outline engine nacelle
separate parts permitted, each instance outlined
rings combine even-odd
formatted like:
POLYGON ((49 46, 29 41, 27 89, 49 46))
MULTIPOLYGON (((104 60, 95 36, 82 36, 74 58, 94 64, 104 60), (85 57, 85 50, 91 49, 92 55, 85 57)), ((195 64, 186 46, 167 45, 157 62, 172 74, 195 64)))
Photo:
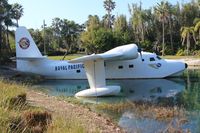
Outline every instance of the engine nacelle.
POLYGON ((98 55, 102 55, 100 56, 104 57, 105 60, 125 60, 136 59, 138 56, 138 48, 136 44, 127 44, 129 45, 125 45, 114 48, 104 53, 98 55), (112 55, 116 55, 114 54, 119 55, 121 56, 118 57, 111 57, 112 55), (109 58, 110 57, 112 58, 109 58))

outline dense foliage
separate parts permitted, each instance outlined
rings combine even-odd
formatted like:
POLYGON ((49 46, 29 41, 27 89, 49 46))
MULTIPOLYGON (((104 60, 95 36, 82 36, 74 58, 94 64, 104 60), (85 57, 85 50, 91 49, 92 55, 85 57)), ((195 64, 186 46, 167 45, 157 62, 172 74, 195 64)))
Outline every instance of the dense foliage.
MULTIPOLYGON (((143 9, 141 4, 130 4, 126 6, 130 14, 129 21, 125 15, 115 15, 112 13, 116 6, 117 6, 114 0, 106 0, 101 4, 102 8, 105 8, 105 15, 101 18, 97 15, 89 15, 87 21, 83 24, 78 24, 75 22, 67 19, 53 18, 51 26, 43 26, 42 29, 29 29, 33 37, 41 51, 46 51, 46 54, 51 55, 58 55, 58 54, 83 52, 90 53, 96 53, 103 52, 112 48, 118 46, 130 43, 136 43, 146 51, 149 51, 164 55, 168 54, 175 55, 173 54, 182 55, 198 55, 200 46, 200 0, 192 0, 188 3, 178 3, 173 5, 167 1, 162 1, 158 3, 153 7, 149 9, 143 9)), ((3 51, 15 51, 13 42, 13 39, 9 40, 14 34, 9 31, 9 27, 18 25, 18 21, 23 14, 23 8, 21 5, 17 4, 10 5, 6 0, 1 0, 0 5, 0 44, 1 56, 3 51), (9 35, 13 35, 10 38, 9 35)))
POLYGON ((21 17, 23 14, 23 9, 21 5, 17 3, 11 4, 8 3, 8 0, 1 0, 0 3, 0 63, 3 59, 4 60, 10 56, 11 52, 10 39, 9 35, 10 35, 14 36, 13 32, 11 32, 9 31, 9 27, 13 27, 13 26, 17 27, 18 25, 18 21, 21 17))
MULTIPOLYGON (((198 53, 199 48, 200 44, 200 36, 199 38, 200 28, 199 24, 200 22, 200 12, 199 1, 192 1, 189 3, 182 4, 178 3, 175 6, 166 1, 162 1, 154 7, 150 9, 142 9, 142 5, 133 4, 127 5, 131 16, 128 22, 125 15, 119 15, 111 18, 115 18, 110 28, 104 26, 105 22, 103 17, 101 21, 98 16, 94 15, 94 16, 90 15, 86 24, 86 31, 81 34, 82 45, 89 53, 94 52, 102 52, 107 50, 116 46, 123 45, 127 43, 135 43, 141 46, 144 50, 158 53, 163 55, 170 54, 174 54, 178 53, 179 55, 192 54, 198 53)), ((110 15, 112 10, 111 9, 109 13, 110 15)), ((112 19, 110 20, 112 23, 112 19)))

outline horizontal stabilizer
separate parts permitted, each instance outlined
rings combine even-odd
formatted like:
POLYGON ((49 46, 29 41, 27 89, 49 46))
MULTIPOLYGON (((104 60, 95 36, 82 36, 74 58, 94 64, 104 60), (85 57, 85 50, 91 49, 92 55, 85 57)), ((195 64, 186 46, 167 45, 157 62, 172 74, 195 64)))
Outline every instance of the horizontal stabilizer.
POLYGON ((13 57, 9 59, 14 60, 22 60, 29 61, 40 60, 47 59, 47 56, 43 56, 41 57, 13 57))

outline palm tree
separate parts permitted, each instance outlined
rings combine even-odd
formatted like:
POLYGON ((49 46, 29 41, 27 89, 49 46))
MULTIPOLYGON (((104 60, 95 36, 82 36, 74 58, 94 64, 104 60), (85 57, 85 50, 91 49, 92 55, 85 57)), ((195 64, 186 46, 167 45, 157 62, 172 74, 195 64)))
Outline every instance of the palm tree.
POLYGON ((189 41, 191 41, 191 37, 192 37, 196 44, 195 34, 194 29, 194 27, 183 27, 182 26, 181 31, 182 45, 184 46, 185 41, 186 42, 187 52, 187 56, 189 53, 190 46, 191 42, 189 41))
POLYGON ((114 17, 115 16, 111 15, 112 10, 114 10, 116 5, 114 4, 116 3, 111 0, 105 0, 104 3, 104 5, 103 5, 105 9, 107 12, 107 13, 104 17, 107 22, 107 27, 110 28, 111 28, 111 27, 113 23, 114 17))
POLYGON ((168 17, 169 27, 170 41, 172 53, 174 53, 173 39, 172 33, 173 19, 173 14, 174 12, 173 7, 168 1, 166 4, 166 8, 168 12, 169 16, 168 17))
POLYGON ((16 26, 16 24, 14 24, 12 20, 13 18, 12 9, 12 5, 9 5, 9 4, 5 7, 7 11, 7 14, 4 19, 4 23, 6 27, 5 30, 6 28, 6 45, 7 49, 11 52, 10 44, 9 39, 9 27, 12 26, 16 26))
POLYGON ((162 24, 162 56, 166 55, 165 54, 165 23, 167 22, 169 14, 167 8, 166 2, 162 1, 161 1, 160 5, 159 3, 157 3, 157 7, 155 8, 156 14, 158 18, 158 19, 162 24))
POLYGON ((91 16, 93 15, 89 15, 88 18, 87 22, 86 23, 87 31, 89 31, 98 30, 100 27, 100 20, 98 16, 97 15, 91 16))
POLYGON ((7 10, 7 8, 9 5, 7 0, 1 0, 0 3, 0 53, 3 53, 1 52, 2 46, 2 39, 3 41, 2 37, 3 23, 8 13, 7 10))
POLYGON ((9 26, 13 26, 13 24, 12 20, 8 17, 7 17, 4 22, 6 27, 6 45, 7 49, 11 52, 10 44, 9 37, 9 28, 8 30, 9 26))
MULTIPOLYGON (((12 20, 14 19, 13 8, 12 8, 13 6, 7 2, 9 1, 7 0, 1 0, 0 3, 0 54, 1 54, 0 58, 3 59, 4 57, 8 57, 9 54, 5 53, 7 54, 2 54, 2 50, 1 52, 3 45, 3 36, 2 38, 3 33, 6 33, 6 41, 5 45, 6 43, 5 47, 6 49, 4 50, 8 50, 11 51, 9 41, 9 32, 10 32, 8 28, 11 26, 15 26, 17 25, 13 23, 12 20), (4 56, 3 58, 1 57, 4 56)), ((18 17, 18 18, 19 19, 21 16, 18 17)))
POLYGON ((114 23, 114 30, 124 32, 127 30, 128 25, 126 20, 126 16, 125 15, 121 15, 117 17, 114 23))
POLYGON ((61 35, 61 26, 62 20, 59 18, 55 18, 52 20, 52 24, 51 27, 53 31, 53 34, 55 42, 54 47, 56 48, 60 48, 61 46, 60 45, 62 44, 61 40, 62 42, 61 35))
POLYGON ((132 4, 132 6, 128 5, 129 7, 129 12, 131 16, 131 23, 133 30, 135 33, 135 37, 137 42, 138 42, 139 44, 140 40, 144 41, 144 22, 145 14, 143 10, 142 12, 141 5, 139 6, 136 4, 132 4))
POLYGON ((16 21, 17 23, 17 28, 19 26, 18 22, 19 20, 23 15, 23 9, 22 5, 18 4, 19 3, 15 3, 12 5, 12 9, 13 17, 16 21))

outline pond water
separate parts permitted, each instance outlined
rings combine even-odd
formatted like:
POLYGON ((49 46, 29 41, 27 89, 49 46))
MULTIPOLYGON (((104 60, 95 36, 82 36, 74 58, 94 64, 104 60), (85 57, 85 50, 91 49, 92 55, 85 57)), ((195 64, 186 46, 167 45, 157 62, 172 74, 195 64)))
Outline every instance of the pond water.
MULTIPOLYGON (((136 102, 149 103, 157 106, 168 107, 180 107, 187 111, 187 122, 179 126, 184 130, 189 129, 193 133, 200 133, 200 69, 187 69, 181 78, 157 79, 140 79, 128 80, 107 80, 107 84, 112 85, 118 85, 122 88, 121 92, 118 96, 112 97, 94 98, 80 99, 80 101, 84 103, 99 104, 103 103, 110 104, 120 104, 129 102, 136 102)), ((162 121, 158 120, 148 117, 139 117, 132 111, 128 109, 118 112, 111 112, 107 111, 108 114, 118 122, 118 124, 128 132, 142 132, 151 133, 163 131, 168 125, 170 121, 162 121)), ((47 80, 43 82, 34 85, 33 89, 39 89, 44 91, 50 95, 56 96, 60 96, 73 97, 77 92, 90 87, 89 86, 87 80, 47 80)), ((105 109, 101 111, 106 112, 105 109)), ((175 117, 173 121, 176 121, 175 117)))

